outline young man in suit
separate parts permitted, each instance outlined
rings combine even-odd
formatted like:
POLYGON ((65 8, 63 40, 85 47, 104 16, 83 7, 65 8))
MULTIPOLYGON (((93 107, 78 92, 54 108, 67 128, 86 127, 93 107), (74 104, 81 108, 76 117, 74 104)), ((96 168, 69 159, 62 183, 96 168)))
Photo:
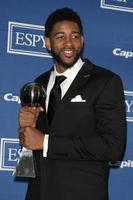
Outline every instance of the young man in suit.
POLYGON ((75 11, 67 8, 57 10, 50 15, 47 20, 45 26, 45 40, 46 46, 53 57, 54 65, 49 71, 39 76, 35 81, 43 85, 47 94, 44 108, 20 107, 19 119, 20 127, 19 131, 20 135, 20 144, 25 147, 34 150, 35 162, 37 166, 37 170, 38 174, 36 178, 29 180, 28 191, 27 190, 26 200, 104 200, 108 200, 109 161, 116 161, 121 160, 124 152, 126 131, 124 97, 122 83, 120 77, 114 73, 110 71, 92 64, 89 60, 82 59, 82 54, 84 39, 82 26, 80 18, 75 11), (63 76, 65 77, 60 84, 61 99, 58 106, 52 115, 53 119, 49 119, 49 113, 52 106, 49 99, 55 82, 56 76, 63 76))

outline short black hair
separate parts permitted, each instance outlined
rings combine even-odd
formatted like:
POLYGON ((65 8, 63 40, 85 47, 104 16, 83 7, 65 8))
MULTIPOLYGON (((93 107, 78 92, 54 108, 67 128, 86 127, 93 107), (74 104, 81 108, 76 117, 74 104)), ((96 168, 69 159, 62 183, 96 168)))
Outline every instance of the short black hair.
POLYGON ((50 14, 45 23, 45 36, 48 37, 49 37, 52 30, 54 24, 61 21, 71 21, 77 23, 79 27, 80 32, 83 36, 83 29, 81 20, 79 15, 73 10, 69 8, 60 8, 62 9, 58 9, 54 11, 54 12, 50 14))

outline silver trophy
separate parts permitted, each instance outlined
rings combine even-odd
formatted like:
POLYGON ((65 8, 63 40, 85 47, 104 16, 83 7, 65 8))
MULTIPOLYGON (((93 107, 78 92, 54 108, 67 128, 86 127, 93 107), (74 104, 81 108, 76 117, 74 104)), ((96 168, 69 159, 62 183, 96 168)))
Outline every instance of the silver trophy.
MULTIPOLYGON (((39 106, 43 106, 45 101, 46 95, 46 93, 43 86, 41 84, 33 82, 32 82, 25 84, 20 91, 20 95, 21 105, 24 106, 34 106, 32 107, 39 106)), ((36 164, 35 164, 32 150, 27 149, 23 147, 20 154, 20 158, 19 158, 15 169, 13 173, 14 176, 19 177, 30 177, 35 178, 36 176, 36 164)))

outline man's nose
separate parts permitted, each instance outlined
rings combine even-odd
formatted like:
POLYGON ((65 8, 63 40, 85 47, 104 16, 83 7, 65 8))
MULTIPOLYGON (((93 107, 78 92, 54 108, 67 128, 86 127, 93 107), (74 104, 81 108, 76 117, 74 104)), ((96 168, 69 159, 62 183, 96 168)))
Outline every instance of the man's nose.
POLYGON ((72 46, 72 38, 70 37, 66 37, 65 41, 65 45, 69 47, 72 46))

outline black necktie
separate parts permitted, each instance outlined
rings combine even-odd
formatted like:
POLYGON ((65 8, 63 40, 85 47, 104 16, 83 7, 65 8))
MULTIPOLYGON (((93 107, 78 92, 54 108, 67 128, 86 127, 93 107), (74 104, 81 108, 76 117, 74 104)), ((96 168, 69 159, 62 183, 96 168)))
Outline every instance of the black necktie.
POLYGON ((47 116, 49 125, 50 125, 53 119, 55 112, 58 107, 61 100, 61 91, 60 84, 64 81, 66 77, 61 75, 62 76, 56 76, 55 82, 53 87, 50 93, 48 108, 47 116))

